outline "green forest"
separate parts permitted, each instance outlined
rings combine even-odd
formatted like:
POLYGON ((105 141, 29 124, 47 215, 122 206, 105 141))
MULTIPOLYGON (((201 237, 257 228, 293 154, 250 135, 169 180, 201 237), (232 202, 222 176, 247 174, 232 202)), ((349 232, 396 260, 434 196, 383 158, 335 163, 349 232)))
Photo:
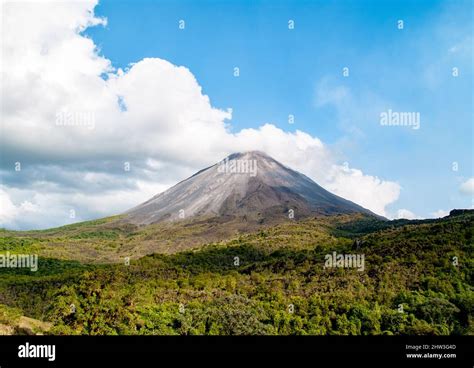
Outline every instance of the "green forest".
POLYGON ((39 264, 36 273, 26 269, 0 269, 0 325, 12 326, 11 333, 26 333, 16 323, 23 316, 44 322, 48 327, 36 327, 35 333, 52 334, 120 335, 125 334, 151 335, 474 335, 473 244, 474 212, 456 213, 443 219, 416 221, 386 221, 364 216, 335 216, 328 218, 315 218, 264 227, 256 232, 241 234, 186 251, 139 256, 114 263, 103 263, 48 257, 44 249, 62 248, 66 242, 83 241, 95 249, 115 249, 114 242, 127 246, 127 240, 139 236, 136 229, 112 229, 96 228, 87 223, 57 229, 51 233, 0 231, 0 252, 24 253, 39 252, 39 264), (345 267, 324 268, 325 256, 333 252, 340 254, 364 254, 365 271, 345 267))

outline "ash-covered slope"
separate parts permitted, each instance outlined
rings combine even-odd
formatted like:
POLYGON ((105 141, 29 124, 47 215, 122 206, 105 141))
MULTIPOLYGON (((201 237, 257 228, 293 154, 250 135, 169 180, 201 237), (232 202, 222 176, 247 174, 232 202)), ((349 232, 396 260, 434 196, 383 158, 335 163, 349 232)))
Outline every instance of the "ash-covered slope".
POLYGON ((361 206, 330 193, 304 175, 286 167, 264 153, 257 151, 232 154, 222 161, 199 172, 127 212, 126 221, 138 224, 149 224, 158 222, 185 219, 218 217, 223 220, 241 218, 247 221, 260 221, 279 217, 287 219, 291 209, 295 218, 303 218, 308 216, 357 213, 374 214, 361 206))

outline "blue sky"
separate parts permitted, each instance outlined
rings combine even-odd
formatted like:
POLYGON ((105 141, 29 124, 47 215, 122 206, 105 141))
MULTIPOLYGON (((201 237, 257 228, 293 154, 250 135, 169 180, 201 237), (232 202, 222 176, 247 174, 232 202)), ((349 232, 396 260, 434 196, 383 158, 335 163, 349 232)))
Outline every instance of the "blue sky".
POLYGON ((214 106, 233 109, 232 129, 236 131, 270 122, 287 131, 299 129, 318 137, 341 152, 341 158, 367 173, 397 180, 403 188, 396 207, 409 208, 418 216, 427 216, 437 210, 471 206, 472 197, 459 193, 460 183, 473 175, 472 52, 472 3, 468 1, 352 1, 158 1, 102 1, 96 9, 96 15, 108 17, 108 26, 90 28, 87 33, 116 67, 122 67, 146 57, 159 57, 191 70, 214 106), (421 112, 421 129, 415 130, 404 127, 384 127, 379 125, 379 113, 390 108, 398 111, 421 112), (346 107, 331 103, 317 104, 318 85, 322 91, 343 88, 349 91, 351 101, 346 107), (232 71, 235 66, 240 67, 240 76, 235 78, 232 71), (295 124, 288 124, 288 114, 295 115, 295 124), (290 19, 295 21, 295 28, 290 31, 287 24, 290 19), (459 77, 452 77, 452 67, 458 67, 459 77), (343 67, 349 67, 349 78, 342 75, 343 67), (178 29, 179 20, 185 20, 185 30, 178 29), (458 162, 458 172, 452 170, 452 162, 458 162), (398 20, 403 20, 403 30, 398 29, 398 20))
POLYGON ((470 208, 474 205, 473 142, 473 1, 340 1, 131 1, 87 0, 78 2, 8 2, 4 7, 2 47, 2 131, 0 146, 0 227, 19 229, 45 228, 122 213, 235 151, 261 149, 283 163, 307 175, 328 190, 389 218, 441 217, 454 208, 470 208), (389 111, 414 114, 420 117, 420 127, 381 125, 381 115, 389 111), (288 121, 289 115, 295 116, 293 125, 288 121), (294 29, 289 29, 289 20, 294 21, 294 29), (183 19, 185 28, 178 27, 183 19))

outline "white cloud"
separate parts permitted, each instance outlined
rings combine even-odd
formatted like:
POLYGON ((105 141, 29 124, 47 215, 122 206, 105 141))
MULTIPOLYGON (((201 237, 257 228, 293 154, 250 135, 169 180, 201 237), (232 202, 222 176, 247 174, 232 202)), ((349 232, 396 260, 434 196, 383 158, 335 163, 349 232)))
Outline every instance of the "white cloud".
POLYGON ((474 195, 474 177, 472 178, 470 178, 461 184, 460 188, 460 192, 463 194, 470 195, 474 195))
POLYGON ((7 193, 3 190, 0 190, 0 224, 8 224, 12 222, 15 218, 17 215, 18 210, 16 206, 11 202, 10 198, 7 193))
POLYGON ((413 219, 417 219, 420 217, 417 217, 414 213, 409 210, 405 209, 399 209, 397 212, 396 219, 407 219, 411 220, 413 219))
POLYGON ((440 218, 445 217, 449 215, 450 211, 447 211, 440 209, 436 211, 431 213, 431 216, 435 218, 440 218))
MULTIPOLYGON (((397 200, 400 190, 399 184, 365 174, 360 170, 339 165, 334 154, 321 140, 302 131, 286 132, 269 123, 259 127, 232 133, 229 128, 231 113, 227 108, 215 108, 189 69, 158 58, 147 58, 130 65, 126 70, 115 70, 108 59, 98 55, 96 45, 78 32, 92 25, 105 24, 106 20, 95 17, 93 11, 97 1, 4 3, 3 63, 0 68, 3 80, 1 91, 4 98, 2 117, 2 144, 5 154, 2 173, 5 177, 2 196, 5 205, 0 218, 0 226, 29 227, 46 227, 69 222, 68 208, 78 208, 78 220, 121 212, 145 200, 170 185, 234 152, 249 150, 262 150, 283 163, 306 174, 324 187, 381 215, 386 215, 386 206, 397 200), (13 162, 22 162, 22 172, 12 174, 13 162), (73 117, 65 124, 57 119, 68 113, 73 117), (124 162, 131 162, 130 173, 123 170, 124 162), (84 119, 92 117, 92 124, 84 124, 84 119)), ((340 90, 326 98, 322 103, 343 99, 347 92, 340 90)))
POLYGON ((357 203, 362 204, 367 208, 380 215, 387 216, 385 207, 389 204, 394 202, 398 199, 400 192, 400 185, 394 182, 384 181, 375 176, 365 175, 359 170, 350 168, 346 166, 340 166, 334 165, 330 171, 330 174, 327 180, 326 188, 331 191, 345 198, 348 198, 357 203))
POLYGON ((0 227, 5 227, 14 229, 19 228, 17 222, 20 221, 25 221, 25 219, 31 216, 36 217, 41 214, 41 207, 37 204, 32 203, 28 201, 24 201, 17 205, 14 204, 11 199, 7 192, 0 188, 0 227))
POLYGON ((59 226, 85 220, 122 213, 124 209, 129 209, 142 201, 144 196, 149 198, 156 194, 156 190, 163 191, 167 186, 158 187, 154 184, 138 181, 136 190, 123 190, 117 189, 95 193, 86 193, 78 191, 72 192, 41 192, 25 189, 8 188, 8 193, 5 187, 0 187, 0 227, 17 230, 22 229, 40 229, 59 226))

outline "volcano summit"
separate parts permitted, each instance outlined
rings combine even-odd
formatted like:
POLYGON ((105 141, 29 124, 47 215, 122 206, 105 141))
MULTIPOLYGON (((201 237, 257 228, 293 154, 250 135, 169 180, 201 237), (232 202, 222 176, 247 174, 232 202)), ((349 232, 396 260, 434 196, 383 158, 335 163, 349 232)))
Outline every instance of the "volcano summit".
POLYGON ((220 218, 224 220, 236 220, 264 222, 269 220, 286 219, 292 216, 296 219, 321 215, 362 213, 377 216, 370 211, 354 203, 329 192, 306 176, 287 167, 262 152, 255 151, 240 153, 234 153, 218 163, 202 170, 127 212, 125 220, 138 225, 145 225, 160 222, 187 219, 220 218))

